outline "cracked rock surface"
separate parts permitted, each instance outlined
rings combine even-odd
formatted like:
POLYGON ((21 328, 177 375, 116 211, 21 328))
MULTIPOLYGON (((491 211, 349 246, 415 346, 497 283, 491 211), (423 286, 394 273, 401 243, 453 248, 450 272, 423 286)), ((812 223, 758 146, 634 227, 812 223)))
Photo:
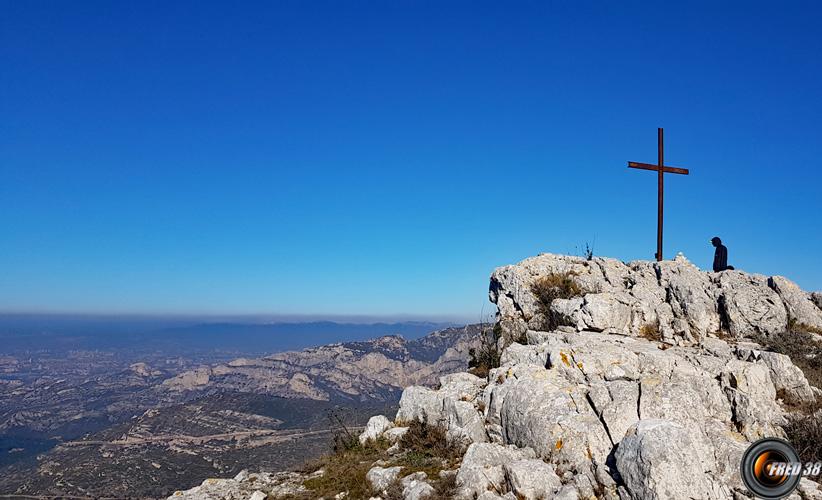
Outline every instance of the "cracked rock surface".
POLYGON ((498 306, 498 320, 507 344, 518 338, 528 330, 539 330, 544 326, 545 315, 549 314, 578 331, 591 330, 638 335, 644 325, 657 325, 664 340, 675 345, 697 344, 707 335, 723 329, 738 338, 758 334, 767 336, 785 332, 789 320, 822 329, 822 294, 803 292, 795 283, 781 276, 767 276, 731 270, 718 273, 703 272, 681 255, 674 260, 658 262, 640 261, 625 263, 616 259, 597 257, 589 261, 579 257, 550 254, 542 254, 524 260, 517 264, 498 268, 492 273, 489 291, 490 300, 498 306), (549 311, 544 311, 531 288, 538 279, 547 275, 569 273, 585 292, 581 297, 554 300, 549 311))

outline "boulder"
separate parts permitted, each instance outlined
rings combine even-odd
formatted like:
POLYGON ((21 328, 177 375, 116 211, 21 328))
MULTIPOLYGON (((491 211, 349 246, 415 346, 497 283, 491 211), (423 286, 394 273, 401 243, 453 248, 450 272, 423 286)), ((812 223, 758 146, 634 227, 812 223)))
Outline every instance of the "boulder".
POLYGON ((425 472, 416 472, 405 477, 400 481, 403 489, 403 496, 404 500, 421 500, 430 496, 435 492, 434 488, 426 482, 427 476, 425 472))
POLYGON ((501 409, 501 424, 505 442, 522 447, 530 447, 541 457, 556 465, 559 471, 572 470, 593 472, 592 461, 604 464, 613 446, 604 428, 588 402, 584 389, 568 381, 554 370, 545 370, 540 376, 522 377, 515 382, 506 396, 501 409))
POLYGON ((779 296, 782 300, 790 319, 798 323, 816 328, 822 328, 822 310, 814 301, 812 296, 802 290, 793 282, 781 276, 774 276, 769 279, 768 284, 779 296))
POLYGON ((550 498, 561 488, 562 484, 553 467, 539 459, 521 459, 503 465, 508 488, 521 500, 536 500, 550 498))
POLYGON ((366 475, 366 479, 375 491, 384 492, 398 477, 403 467, 397 466, 386 468, 375 466, 368 471, 366 475))
POLYGON ((747 363, 736 360, 728 361, 720 376, 720 383, 731 405, 735 425, 738 431, 750 441, 770 436, 785 436, 780 427, 784 423, 783 412, 776 401, 776 389, 770 377, 769 368, 763 364, 747 363))
POLYGON ((794 365, 788 356, 778 353, 749 348, 741 347, 736 350, 740 359, 753 362, 760 361, 766 365, 770 372, 770 376, 778 395, 790 403, 795 404, 814 400, 815 396, 811 386, 801 369, 794 365))
POLYGON ((686 428, 665 420, 650 419, 640 421, 631 428, 616 450, 616 465, 630 498, 640 500, 677 500, 685 498, 714 499, 726 499, 730 497, 730 491, 713 481, 711 472, 716 468, 710 448, 699 433, 690 432, 686 428))
POLYGON ((404 390, 401 397, 398 411, 396 415, 395 421, 400 422, 406 422, 417 421, 426 422, 430 424, 437 424, 443 421, 443 402, 442 398, 437 391, 425 387, 417 386, 411 386, 404 390))
POLYGON ((462 372, 440 377, 440 388, 436 390, 418 386, 409 387, 404 390, 400 400, 400 406, 395 420, 399 422, 407 422, 415 420, 425 422, 431 425, 442 425, 448 427, 447 407, 449 403, 460 401, 474 401, 481 393, 487 381, 468 373, 462 372))
POLYGON ((748 274, 738 271, 725 271, 716 275, 715 282, 719 287, 717 293, 720 312, 727 322, 727 326, 731 334, 738 337, 760 334, 767 336, 785 332, 787 328, 788 316, 784 305, 779 295, 768 286, 768 279, 762 275, 748 274))
POLYGON ((409 427, 393 427, 383 432, 383 437, 387 439, 390 443, 396 443, 402 439, 406 432, 408 432, 409 427))
POLYGON ((459 400, 447 399, 445 405, 445 411, 448 423, 447 432, 447 438, 451 441, 461 442, 467 444, 478 442, 486 442, 489 440, 485 429, 483 415, 478 412, 474 405, 470 402, 459 400))
POLYGON ((359 436, 359 441, 363 444, 370 439, 374 440, 378 438, 387 430, 394 426, 393 424, 389 419, 382 415, 377 415, 370 418, 367 423, 364 431, 359 436))
POLYGON ((457 499, 473 499, 487 491, 504 492, 506 487, 506 478, 504 465, 524 459, 534 459, 535 455, 532 449, 522 449, 512 446, 505 446, 489 443, 475 443, 469 446, 464 456, 456 478, 458 488, 457 499))

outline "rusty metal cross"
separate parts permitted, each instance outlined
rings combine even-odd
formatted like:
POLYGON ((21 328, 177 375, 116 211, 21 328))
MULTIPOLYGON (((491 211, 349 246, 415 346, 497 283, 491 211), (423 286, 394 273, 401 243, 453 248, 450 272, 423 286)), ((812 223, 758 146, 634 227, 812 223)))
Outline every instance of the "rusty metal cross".
POLYGON ((628 167, 632 168, 655 171, 658 172, 658 216, 657 239, 657 250, 655 255, 657 262, 663 259, 663 208, 664 186, 664 173, 671 173, 689 175, 689 170, 687 169, 665 166, 663 159, 663 129, 658 127, 658 165, 634 162, 628 162, 628 167))

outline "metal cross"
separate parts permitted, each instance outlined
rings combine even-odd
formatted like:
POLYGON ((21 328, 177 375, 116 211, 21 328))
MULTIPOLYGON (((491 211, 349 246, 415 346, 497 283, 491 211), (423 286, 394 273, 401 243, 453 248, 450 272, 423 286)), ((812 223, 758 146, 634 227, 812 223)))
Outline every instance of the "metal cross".
POLYGON ((689 170, 687 169, 665 166, 663 159, 663 129, 658 127, 658 164, 654 165, 650 164, 634 162, 628 162, 628 167, 632 168, 655 171, 658 172, 658 217, 657 240, 657 250, 655 256, 657 261, 663 260, 663 204, 664 182, 664 173, 671 173, 689 175, 689 170))

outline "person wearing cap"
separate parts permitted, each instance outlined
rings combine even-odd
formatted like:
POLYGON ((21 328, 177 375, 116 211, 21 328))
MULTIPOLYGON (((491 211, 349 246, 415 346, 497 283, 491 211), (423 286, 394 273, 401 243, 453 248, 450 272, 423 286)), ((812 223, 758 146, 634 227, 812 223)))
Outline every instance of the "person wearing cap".
POLYGON ((713 272, 720 272, 726 270, 731 270, 735 269, 727 264, 728 258, 728 252, 726 246, 723 245, 720 238, 715 236, 711 240, 712 245, 716 248, 714 256, 713 267, 713 272))

